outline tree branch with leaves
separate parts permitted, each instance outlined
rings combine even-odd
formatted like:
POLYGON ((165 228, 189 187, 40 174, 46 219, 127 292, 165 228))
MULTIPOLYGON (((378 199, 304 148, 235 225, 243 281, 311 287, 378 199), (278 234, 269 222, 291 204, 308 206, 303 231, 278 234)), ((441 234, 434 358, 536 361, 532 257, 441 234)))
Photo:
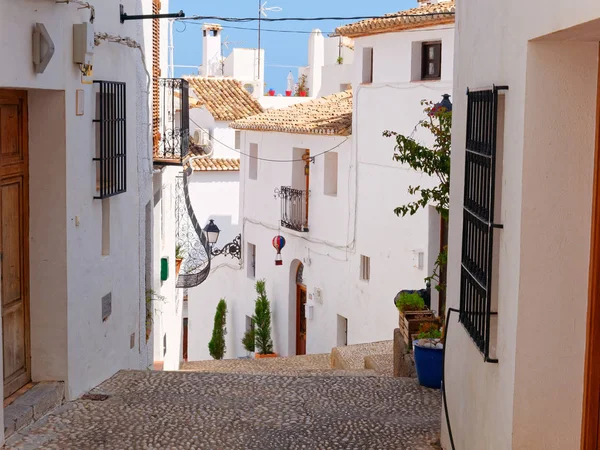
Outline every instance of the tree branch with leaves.
MULTIPOLYGON (((408 191, 410 195, 417 197, 415 200, 396 208, 394 212, 397 216, 402 217, 414 214, 430 205, 434 206, 447 225, 449 214, 450 170, 451 158, 451 138, 452 112, 444 107, 437 105, 430 101, 422 100, 421 104, 424 108, 425 118, 419 121, 415 129, 423 128, 433 136, 433 143, 430 147, 420 143, 411 135, 405 135, 392 131, 384 131, 383 136, 396 139, 393 158, 396 161, 407 165, 414 170, 436 178, 438 182, 435 186, 431 187, 416 186, 410 185, 408 191)), ((433 274, 424 280, 429 281, 435 280, 438 284, 435 288, 442 290, 446 287, 440 283, 440 272, 445 269, 447 262, 447 247, 443 247, 436 261, 433 274)))

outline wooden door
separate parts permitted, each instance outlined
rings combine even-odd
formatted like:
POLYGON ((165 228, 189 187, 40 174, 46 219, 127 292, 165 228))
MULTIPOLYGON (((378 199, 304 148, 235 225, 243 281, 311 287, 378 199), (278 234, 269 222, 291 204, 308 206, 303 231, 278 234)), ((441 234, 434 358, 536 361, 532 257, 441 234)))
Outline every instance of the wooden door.
POLYGON ((297 336, 296 337, 296 355, 306 355, 306 310, 307 294, 305 286, 298 284, 297 288, 296 329, 297 336))
POLYGON ((2 310, 2 330, 4 393, 5 399, 31 380, 29 333, 29 296, 28 211, 28 154, 27 131, 27 94, 23 91, 12 91, 0 90, 0 274, 0 290, 2 310))

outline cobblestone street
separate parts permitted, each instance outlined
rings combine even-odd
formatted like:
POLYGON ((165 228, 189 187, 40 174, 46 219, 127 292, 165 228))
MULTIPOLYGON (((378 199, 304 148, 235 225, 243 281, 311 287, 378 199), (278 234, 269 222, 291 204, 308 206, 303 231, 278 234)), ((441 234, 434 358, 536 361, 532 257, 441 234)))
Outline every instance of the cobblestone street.
POLYGON ((7 449, 202 449, 378 449, 431 449, 438 436, 440 424, 440 392, 419 387, 416 380, 381 377, 331 376, 327 374, 308 376, 255 375, 222 373, 122 371, 91 392, 109 395, 105 400, 83 400, 67 403, 33 426, 18 433, 8 440, 7 449))

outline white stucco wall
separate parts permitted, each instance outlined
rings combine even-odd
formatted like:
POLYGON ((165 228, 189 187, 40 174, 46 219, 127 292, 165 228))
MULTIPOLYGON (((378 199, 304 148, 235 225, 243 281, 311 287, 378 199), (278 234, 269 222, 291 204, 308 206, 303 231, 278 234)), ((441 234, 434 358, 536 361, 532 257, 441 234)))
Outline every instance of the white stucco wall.
POLYGON ((195 130, 199 129, 209 133, 212 138, 212 143, 214 152, 212 156, 215 158, 239 158, 239 152, 235 148, 235 131, 229 126, 231 122, 219 121, 215 120, 211 113, 205 108, 192 108, 190 111, 190 135, 194 135, 195 130))
MULTIPOLYGON (((101 201, 94 200, 96 176, 94 125, 95 105, 94 86, 82 84, 79 69, 72 61, 73 24, 89 20, 89 12, 72 5, 27 0, 18 3, 4 2, 0 8, 0 56, 7 62, 0 73, 0 87, 25 89, 30 91, 30 168, 31 176, 30 219, 31 268, 37 270, 31 277, 31 324, 33 381, 54 379, 66 382, 67 398, 73 399, 121 369, 146 367, 148 360, 146 346, 140 336, 143 319, 141 315, 144 294, 145 252, 145 208, 151 197, 148 96, 145 92, 147 80, 138 51, 116 44, 103 43, 94 50, 94 79, 127 82, 127 192, 111 198, 110 255, 101 256, 101 201), (33 24, 44 23, 55 43, 56 51, 44 74, 34 74, 31 56, 33 24), (112 315, 103 323, 101 312, 101 297, 112 292, 112 315), (84 116, 75 116, 76 89, 84 90, 84 116), (135 333, 135 346, 130 348, 130 335, 135 333)), ((96 2, 95 31, 130 36, 143 43, 151 41, 150 27, 137 22, 119 23, 117 14, 120 2, 130 14, 150 13, 150 1, 96 2)))
MULTIPOLYGON (((498 335, 497 344, 499 365, 486 364, 463 328, 454 318, 451 322, 447 346, 446 383, 449 413, 457 449, 556 449, 579 448, 581 429, 592 185, 596 107, 600 5, 593 1, 579 1, 576 8, 561 1, 524 3, 510 0, 499 3, 468 2, 457 10, 457 50, 455 59, 454 116, 448 292, 448 306, 458 307, 460 292, 460 260, 466 114, 466 89, 508 84, 510 89, 505 96, 503 145, 499 162, 504 173, 496 184, 501 203, 496 220, 505 227, 495 234, 499 251, 497 258, 498 335), (584 22, 590 22, 579 28, 570 28, 584 22), (568 31, 554 35, 549 34, 564 29, 568 31)), ((449 449, 448 433, 444 426, 443 443, 449 449)))
MULTIPOLYGON (((218 256, 212 259, 212 271, 207 280, 199 286, 189 289, 188 312, 188 361, 211 359, 207 346, 211 338, 216 307, 222 297, 228 302, 227 330, 226 341, 228 358, 234 358, 243 355, 236 346, 243 334, 246 313, 242 313, 242 304, 238 287, 239 281, 240 262, 227 256, 218 256)), ((203 172, 197 171, 192 174, 189 190, 193 208, 199 223, 203 226, 212 218, 221 231, 215 248, 221 248, 235 238, 241 231, 239 216, 239 172, 203 172)))

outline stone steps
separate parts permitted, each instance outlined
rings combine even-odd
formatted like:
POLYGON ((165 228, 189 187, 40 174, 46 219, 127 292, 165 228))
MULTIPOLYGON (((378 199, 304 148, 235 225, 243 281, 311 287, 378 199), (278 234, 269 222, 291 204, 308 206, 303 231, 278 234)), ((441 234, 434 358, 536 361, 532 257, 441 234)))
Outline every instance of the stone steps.
POLYGON ((4 408, 4 431, 5 439, 9 437, 23 428, 37 421, 62 404, 64 397, 64 383, 60 382, 42 382, 37 384, 14 400, 11 404, 4 408))
POLYGON ((357 370, 370 369, 375 371, 381 375, 388 375, 393 373, 393 340, 353 345, 333 348, 331 355, 331 362, 333 368, 344 370, 357 370))

